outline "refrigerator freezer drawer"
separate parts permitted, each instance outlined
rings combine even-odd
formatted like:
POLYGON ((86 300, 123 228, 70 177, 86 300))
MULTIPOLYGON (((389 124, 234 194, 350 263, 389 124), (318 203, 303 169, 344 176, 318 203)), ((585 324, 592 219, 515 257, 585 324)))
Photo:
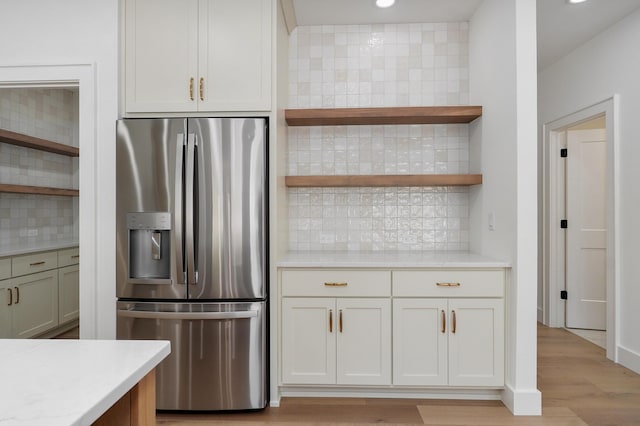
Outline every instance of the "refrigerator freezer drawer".
POLYGON ((266 343, 265 302, 241 303, 178 303, 118 302, 117 339, 155 340, 170 340, 172 353, 156 368, 157 410, 231 410, 260 409, 266 407, 266 343))

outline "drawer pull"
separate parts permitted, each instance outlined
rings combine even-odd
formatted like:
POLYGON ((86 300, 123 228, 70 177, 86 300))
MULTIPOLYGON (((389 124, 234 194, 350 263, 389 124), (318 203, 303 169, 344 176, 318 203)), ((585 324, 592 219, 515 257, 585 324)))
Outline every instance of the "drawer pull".
POLYGON ((8 302, 7 306, 11 306, 13 303, 13 295, 11 287, 6 290, 9 292, 9 304, 8 302))
POLYGON ((40 261, 38 262, 30 263, 30 266, 35 266, 42 265, 46 263, 45 261, 40 261))
POLYGON ((441 310, 442 320, 442 327, 441 331, 443 334, 446 333, 446 314, 444 310, 441 310))
POLYGON ((456 333, 457 326, 457 322, 455 310, 452 310, 452 333, 456 333))
POLYGON ((77 258, 79 258, 79 255, 72 255, 71 257, 72 259, 77 258))
POLYGON ((437 282, 436 285, 440 287, 458 287, 462 285, 458 282, 437 282))
POLYGON ((15 304, 19 304, 20 297, 19 288, 20 287, 14 287, 14 288, 16 291, 16 300, 15 304))
POLYGON ((329 329, 330 333, 332 333, 333 327, 333 311, 331 310, 329 310, 329 329))
POLYGON ((324 284, 325 286, 336 287, 343 287, 348 285, 348 283, 346 282, 325 282, 324 284))

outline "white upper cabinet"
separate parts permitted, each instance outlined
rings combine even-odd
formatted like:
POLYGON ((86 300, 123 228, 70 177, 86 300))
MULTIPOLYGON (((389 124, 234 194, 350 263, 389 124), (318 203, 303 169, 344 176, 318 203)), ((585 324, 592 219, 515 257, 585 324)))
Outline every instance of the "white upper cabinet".
POLYGON ((271 87, 271 0, 126 0, 125 35, 125 110, 131 113, 233 111, 262 111, 270 109, 271 87))

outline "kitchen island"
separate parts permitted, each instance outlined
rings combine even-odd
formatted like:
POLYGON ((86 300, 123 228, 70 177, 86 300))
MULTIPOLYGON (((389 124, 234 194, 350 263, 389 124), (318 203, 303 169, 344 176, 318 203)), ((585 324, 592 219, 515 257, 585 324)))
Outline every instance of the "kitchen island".
POLYGON ((106 423, 123 424, 122 419, 131 419, 130 425, 155 425, 155 368, 170 352, 170 343, 163 341, 46 340, 10 340, 0 340, 0 412, 0 425, 50 425, 85 425, 106 423))

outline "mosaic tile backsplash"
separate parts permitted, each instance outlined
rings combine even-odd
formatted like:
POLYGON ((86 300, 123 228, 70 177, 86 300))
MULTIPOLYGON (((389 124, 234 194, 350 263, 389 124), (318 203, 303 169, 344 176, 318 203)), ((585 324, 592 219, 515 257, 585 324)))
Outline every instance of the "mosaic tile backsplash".
MULTIPOLYGON (((69 90, 61 89, 44 89, 22 88, 20 89, 0 89, 0 128, 30 135, 78 147, 78 103, 77 94, 69 90)), ((78 238, 78 198, 0 193, 0 246, 51 241, 60 239, 69 240, 78 238)), ((78 160, 66 156, 0 143, 0 183, 68 188, 77 188, 78 160)))
MULTIPOLYGON (((466 105, 469 97, 468 56, 468 23, 462 22, 389 25, 346 25, 297 27, 290 37, 289 92, 289 108, 319 108, 466 105)), ((289 250, 469 250, 469 193, 466 187, 394 187, 376 188, 289 188, 289 250)), ((468 124, 448 125, 405 125, 288 127, 288 175, 386 174, 456 174, 469 172, 469 143, 468 124)))

